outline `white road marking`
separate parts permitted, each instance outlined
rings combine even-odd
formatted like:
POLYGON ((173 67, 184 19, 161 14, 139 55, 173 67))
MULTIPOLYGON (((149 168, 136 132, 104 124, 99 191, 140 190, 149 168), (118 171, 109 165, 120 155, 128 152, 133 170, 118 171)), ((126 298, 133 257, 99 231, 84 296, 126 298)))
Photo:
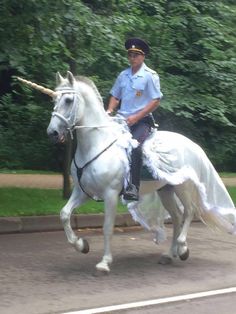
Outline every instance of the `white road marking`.
POLYGON ((136 308, 154 305, 183 301, 195 299, 212 296, 220 295, 224 294, 235 293, 236 291, 236 287, 233 287, 229 288, 216 290, 212 290, 208 291, 189 294, 177 296, 163 298, 144 301, 129 303, 117 305, 103 307, 91 309, 75 311, 71 312, 65 312, 61 314, 93 314, 110 312, 114 311, 131 309, 136 308))

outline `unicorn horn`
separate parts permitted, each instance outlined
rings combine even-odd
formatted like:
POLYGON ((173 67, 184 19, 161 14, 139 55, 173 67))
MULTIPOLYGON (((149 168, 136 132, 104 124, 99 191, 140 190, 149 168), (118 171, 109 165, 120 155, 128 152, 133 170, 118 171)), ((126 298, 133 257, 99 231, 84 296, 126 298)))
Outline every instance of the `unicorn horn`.
POLYGON ((24 84, 28 85, 33 88, 42 92, 43 93, 48 95, 53 98, 53 97, 57 96, 57 93, 52 90, 36 84, 30 81, 24 79, 20 77, 17 77, 17 79, 23 83, 26 83, 24 84))

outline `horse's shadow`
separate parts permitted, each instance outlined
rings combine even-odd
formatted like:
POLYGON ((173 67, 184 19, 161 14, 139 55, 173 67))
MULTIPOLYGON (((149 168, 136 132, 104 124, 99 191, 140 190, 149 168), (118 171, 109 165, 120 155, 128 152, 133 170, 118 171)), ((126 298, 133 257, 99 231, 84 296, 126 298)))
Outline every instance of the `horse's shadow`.
POLYGON ((63 263, 55 263, 54 267, 50 266, 47 270, 52 276, 56 276, 58 279, 63 280, 78 281, 78 278, 88 280, 96 280, 97 277, 102 278, 106 280, 119 278, 119 280, 129 278, 129 280, 133 278, 141 278, 144 280, 148 277, 158 278, 160 280, 169 276, 173 279, 178 280, 181 278, 187 278, 190 272, 193 277, 193 269, 196 277, 197 278, 201 277, 204 272, 209 272, 209 264, 210 266, 210 271, 214 272, 221 267, 230 267, 230 262, 225 261, 224 263, 215 259, 215 260, 205 257, 194 256, 185 262, 175 258, 172 263, 167 265, 162 265, 158 263, 162 253, 151 253, 147 254, 141 252, 136 254, 128 254, 120 256, 118 255, 114 255, 114 260, 111 266, 111 273, 106 273, 100 272, 96 270, 95 265, 99 260, 93 253, 93 256, 71 256, 63 263))

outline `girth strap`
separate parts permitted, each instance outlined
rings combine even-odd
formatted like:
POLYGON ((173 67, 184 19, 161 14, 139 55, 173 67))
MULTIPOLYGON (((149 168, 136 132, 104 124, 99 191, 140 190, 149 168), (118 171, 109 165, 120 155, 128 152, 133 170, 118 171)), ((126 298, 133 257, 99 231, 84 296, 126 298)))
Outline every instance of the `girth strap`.
POLYGON ((81 183, 81 179, 83 172, 84 169, 95 160, 102 154, 112 146, 117 140, 116 138, 115 140, 99 153, 94 157, 86 163, 85 163, 83 167, 78 167, 77 163, 76 165, 75 156, 73 160, 77 171, 77 176, 80 187, 83 192, 90 198, 94 200, 99 202, 100 201, 104 201, 102 200, 96 199, 85 191, 85 190, 81 183))

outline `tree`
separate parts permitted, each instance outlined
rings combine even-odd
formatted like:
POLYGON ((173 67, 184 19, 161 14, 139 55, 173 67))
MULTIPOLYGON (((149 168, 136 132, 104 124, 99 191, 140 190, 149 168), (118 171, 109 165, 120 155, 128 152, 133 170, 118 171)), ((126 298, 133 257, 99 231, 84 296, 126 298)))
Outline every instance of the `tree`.
POLYGON ((128 64, 123 45, 126 38, 133 36, 143 37, 150 43, 151 53, 146 62, 160 74, 164 97, 159 110, 155 113, 161 128, 181 132, 198 142, 206 149, 214 164, 220 169, 235 170, 234 154, 236 147, 235 127, 236 121, 236 110, 234 105, 236 93, 235 87, 236 69, 236 41, 235 37, 236 9, 234 1, 228 0, 141 0, 121 1, 65 0, 59 2, 27 0, 2 0, 0 16, 0 36, 4 44, 0 48, 0 80, 1 86, 0 97, 0 139, 5 145, 0 148, 1 167, 42 168, 57 169, 61 168, 58 156, 59 148, 52 149, 44 133, 50 118, 51 108, 47 97, 24 87, 13 79, 14 75, 21 76, 53 89, 55 85, 54 77, 57 71, 64 73, 70 69, 73 73, 88 76, 94 80, 106 103, 111 86, 118 73, 128 64), (35 152, 34 157, 32 162, 32 152, 35 152))

